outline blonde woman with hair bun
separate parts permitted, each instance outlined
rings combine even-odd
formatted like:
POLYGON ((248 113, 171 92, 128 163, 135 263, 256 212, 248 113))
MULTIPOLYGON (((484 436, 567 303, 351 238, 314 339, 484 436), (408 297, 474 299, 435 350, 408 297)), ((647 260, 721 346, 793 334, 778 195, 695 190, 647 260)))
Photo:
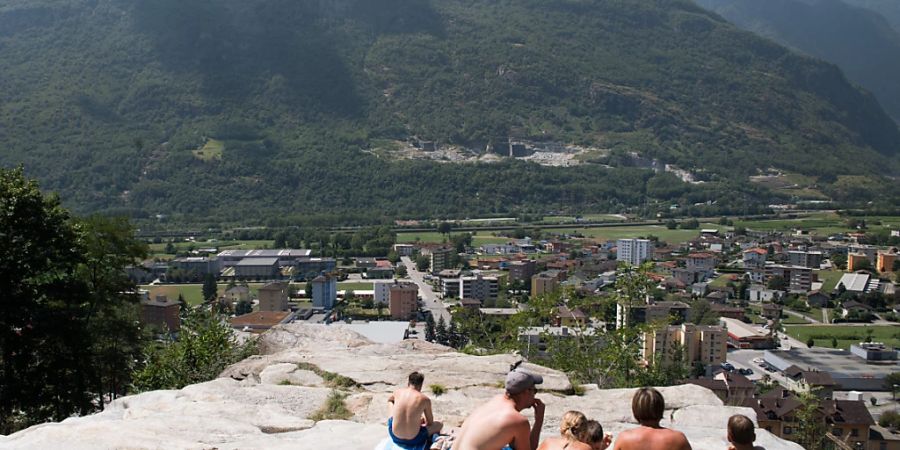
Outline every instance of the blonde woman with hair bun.
POLYGON ((583 413, 576 411, 568 411, 562 417, 560 425, 560 436, 547 438, 540 445, 537 450, 592 450, 591 446, 585 443, 580 440, 585 433, 588 420, 583 413))

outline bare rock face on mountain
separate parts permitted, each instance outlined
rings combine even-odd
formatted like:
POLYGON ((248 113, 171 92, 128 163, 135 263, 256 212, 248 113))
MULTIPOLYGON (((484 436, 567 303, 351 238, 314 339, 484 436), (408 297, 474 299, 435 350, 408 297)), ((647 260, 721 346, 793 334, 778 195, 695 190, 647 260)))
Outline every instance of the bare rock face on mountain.
MULTIPOLYGON (((511 365, 519 360, 513 355, 475 356, 461 354, 442 346, 418 341, 408 341, 392 344, 376 344, 349 330, 321 325, 292 324, 277 328, 261 338, 262 354, 231 366, 218 379, 173 391, 154 391, 119 399, 99 414, 39 425, 0 439, 0 449, 63 448, 77 450, 113 448, 146 449, 372 449, 386 436, 387 398, 393 390, 405 383, 407 374, 415 369, 425 374, 425 392, 432 397, 436 418, 449 426, 458 426, 470 411, 502 390, 502 382, 511 365), (327 420, 321 411, 335 391, 344 393, 345 420, 327 420), (441 395, 433 394, 432 385, 444 387, 441 395)), ((636 425, 630 412, 631 389, 601 390, 589 385, 582 395, 572 395, 573 389, 564 373, 526 363, 525 369, 544 375, 541 397, 547 405, 543 436, 557 435, 560 415, 572 408, 600 421, 606 430, 615 434, 636 425)), ((725 426, 728 416, 739 413, 754 417, 752 409, 727 407, 710 391, 694 385, 661 388, 667 402, 665 425, 685 432, 695 449, 726 449, 725 426)), ((769 450, 793 450, 802 448, 758 429, 758 444, 769 450)))

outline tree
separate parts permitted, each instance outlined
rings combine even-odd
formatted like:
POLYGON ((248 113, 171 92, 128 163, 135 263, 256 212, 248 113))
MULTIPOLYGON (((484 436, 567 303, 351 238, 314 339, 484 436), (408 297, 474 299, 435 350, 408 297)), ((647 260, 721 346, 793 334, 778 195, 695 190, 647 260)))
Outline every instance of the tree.
POLYGON ((207 273, 204 277, 202 288, 202 293, 204 301, 209 302, 216 300, 218 296, 218 289, 216 280, 215 276, 211 273, 207 273))
POLYGON ((821 401, 814 393, 808 392, 796 394, 801 404, 796 413, 797 428, 796 433, 797 438, 796 442, 805 448, 809 449, 822 448, 825 443, 825 422, 823 419, 821 409, 821 401))
POLYGON ((438 320, 435 332, 435 338, 436 342, 442 345, 449 345, 449 337, 447 328, 446 323, 442 315, 438 320))
POLYGON ((441 234, 446 236, 450 233, 453 228, 453 224, 450 222, 446 221, 442 221, 437 227, 437 231, 441 234))
POLYGON ((815 342, 814 338, 811 337, 807 339, 806 343, 807 347, 811 348, 815 346, 815 342))
POLYGON ((767 284, 768 289, 784 291, 787 287, 787 284, 783 276, 775 275, 770 278, 767 284))
POLYGON ((832 337, 831 340, 831 344, 833 348, 837 348, 838 347, 838 343, 836 337, 832 337))
POLYGON ((188 310, 177 340, 171 337, 161 344, 154 342, 150 343, 145 350, 144 367, 135 374, 134 385, 140 391, 167 389, 179 389, 187 385, 210 380, 218 376, 226 367, 255 353, 255 341, 248 341, 243 344, 238 343, 231 328, 223 321, 222 317, 210 310, 196 308, 188 310))
POLYGON ((678 227, 678 223, 673 219, 668 219, 665 224, 666 228, 670 230, 674 230, 678 227))
POLYGON ((436 338, 435 329, 435 323, 432 314, 426 314, 425 325, 425 340, 429 342, 434 342, 436 338))
POLYGON ((252 303, 247 300, 240 300, 237 304, 235 308, 235 315, 243 315, 252 312, 252 303))
POLYGON ((681 229, 695 229, 699 228, 700 225, 698 220, 694 218, 692 218, 688 220, 681 223, 680 226, 681 229))
POLYGON ((406 266, 401 264, 397 268, 396 273, 397 277, 402 278, 404 278, 408 276, 408 272, 406 266))
POLYGON ((130 226, 124 220, 99 218, 73 219, 55 196, 44 196, 34 181, 26 179, 20 167, 14 170, 0 169, 0 258, 0 288, 5 295, 0 302, 0 434, 7 434, 34 423, 63 419, 74 414, 88 414, 103 406, 106 398, 123 394, 130 382, 131 365, 142 338, 137 323, 137 296, 133 295, 134 287, 125 276, 125 266, 146 255, 146 245, 134 239, 130 226))
POLYGON ((427 271, 430 265, 430 260, 427 256, 419 255, 416 259, 416 266, 418 271, 422 272, 427 271))

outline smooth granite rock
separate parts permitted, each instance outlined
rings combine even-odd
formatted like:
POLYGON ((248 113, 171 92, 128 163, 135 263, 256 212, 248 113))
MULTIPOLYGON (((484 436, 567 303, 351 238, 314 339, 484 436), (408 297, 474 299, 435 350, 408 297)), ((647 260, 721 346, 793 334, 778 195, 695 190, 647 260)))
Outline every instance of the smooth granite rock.
MULTIPOLYGON (((425 391, 433 400, 434 417, 449 426, 459 426, 471 410, 502 391, 502 382, 511 364, 519 360, 513 355, 479 357, 457 353, 446 347, 416 340, 378 345, 349 330, 321 325, 292 324, 277 327, 260 338, 261 354, 227 368, 218 379, 173 391, 156 391, 120 398, 98 414, 35 426, 9 436, 0 436, 0 449, 319 449, 323 450, 372 449, 386 436, 387 399, 393 390, 406 384, 407 374, 415 369, 425 374, 425 391), (347 395, 344 402, 352 415, 349 420, 309 420, 336 387, 347 395), (334 384, 329 373, 351 378, 357 385, 343 388, 334 384), (435 396, 430 386, 440 385, 445 393, 435 396)), ((543 436, 557 435, 560 416, 567 410, 579 410, 603 423, 604 429, 615 434, 636 426, 629 410, 634 389, 601 390, 588 384, 583 395, 568 395, 573 389, 564 373, 527 363, 525 368, 545 376, 540 397, 547 405, 543 436)), ((664 425, 683 431, 697 450, 725 450, 725 425, 729 416, 738 412, 754 418, 753 410, 725 406, 711 391, 694 385, 660 388, 668 403, 664 425)), ((801 450, 799 446, 758 430, 758 444, 769 450, 801 450)), ((523 413, 532 418, 531 410, 523 413)))

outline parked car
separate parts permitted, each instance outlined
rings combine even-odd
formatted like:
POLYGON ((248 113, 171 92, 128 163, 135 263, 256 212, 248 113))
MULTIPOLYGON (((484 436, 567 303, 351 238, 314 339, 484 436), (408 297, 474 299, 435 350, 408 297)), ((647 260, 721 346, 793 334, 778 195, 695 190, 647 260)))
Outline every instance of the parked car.
POLYGON ((757 357, 752 360, 753 363, 759 365, 763 364, 764 362, 763 358, 757 357))
POLYGON ((730 372, 734 371, 735 368, 731 363, 725 362, 720 365, 723 370, 730 372))
POLYGON ((748 368, 741 368, 737 371, 742 375, 746 375, 745 376, 754 374, 753 373, 753 370, 748 368))

